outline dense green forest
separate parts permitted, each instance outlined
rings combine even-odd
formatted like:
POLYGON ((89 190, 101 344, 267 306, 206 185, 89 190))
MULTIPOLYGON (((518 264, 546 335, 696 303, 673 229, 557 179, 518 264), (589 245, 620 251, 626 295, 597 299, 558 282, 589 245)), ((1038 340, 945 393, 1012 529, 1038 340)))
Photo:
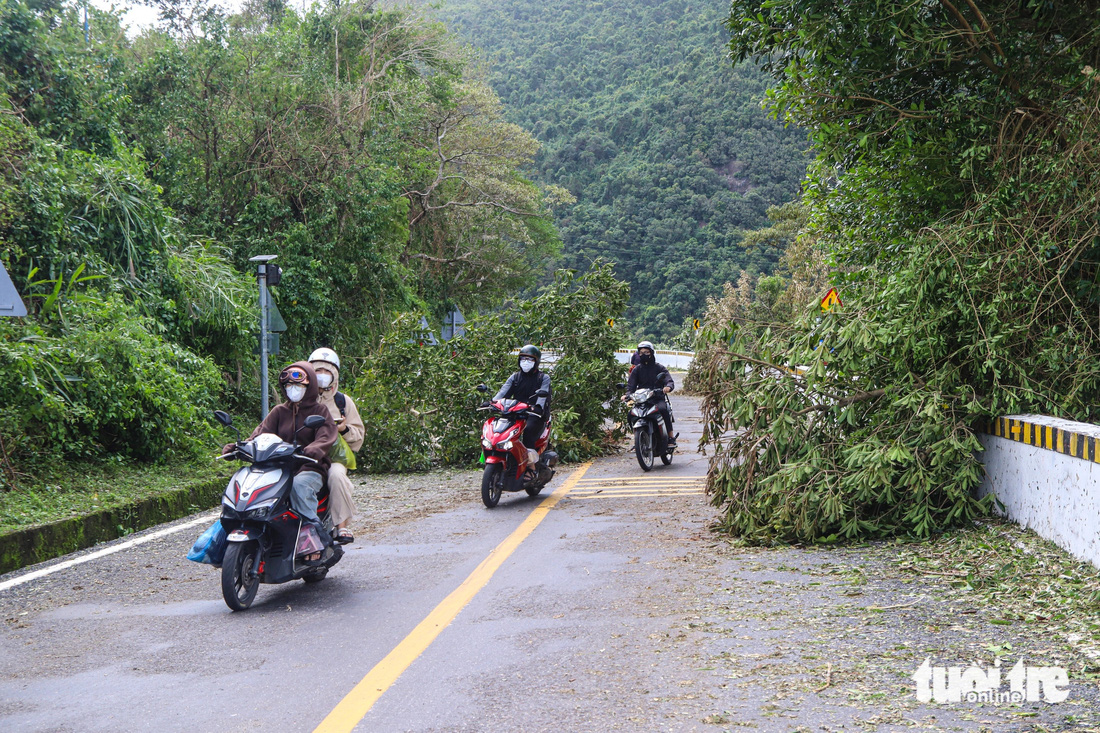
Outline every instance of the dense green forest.
MULTIPOLYGON (((209 412, 217 404, 255 416, 259 375, 254 355, 257 293, 250 256, 275 253, 284 275, 274 294, 287 325, 281 358, 302 358, 318 345, 334 346, 344 357, 344 385, 354 387, 359 372, 403 312, 437 317, 449 308, 490 312, 550 273, 560 247, 550 208, 571 201, 565 189, 537 185, 522 175, 539 148, 534 136, 503 118, 500 100, 475 74, 469 54, 443 26, 408 9, 385 9, 363 2, 319 4, 300 15, 280 2, 254 2, 233 16, 203 1, 159 1, 160 25, 128 38, 116 13, 92 10, 87 38, 78 6, 53 0, 0 0, 0 257, 31 312, 28 318, 0 318, 0 477, 8 488, 66 459, 156 460, 197 455, 213 440, 209 412)), ((626 298, 605 276, 605 298, 626 298)))
POLYGON ((685 320, 702 314, 706 298, 720 294, 724 283, 738 281, 741 270, 770 274, 782 250, 766 244, 749 250, 741 246, 744 232, 766 226, 768 207, 794 200, 805 171, 808 142, 804 132, 769 118, 761 104, 770 79, 749 63, 733 68, 726 57, 729 36, 723 25, 728 4, 687 0, 620 0, 607 2, 447 0, 436 11, 485 55, 489 82, 505 104, 505 115, 542 141, 532 177, 568 189, 578 202, 555 211, 564 244, 563 263, 583 269, 592 258, 605 255, 616 262, 616 271, 631 283, 630 327, 636 332, 667 341, 680 331, 685 320))

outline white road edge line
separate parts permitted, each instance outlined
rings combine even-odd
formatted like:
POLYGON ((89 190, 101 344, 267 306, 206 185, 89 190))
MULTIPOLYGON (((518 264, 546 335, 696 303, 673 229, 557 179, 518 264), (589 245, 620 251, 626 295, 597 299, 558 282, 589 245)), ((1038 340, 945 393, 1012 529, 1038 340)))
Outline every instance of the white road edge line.
POLYGON ((0 591, 43 577, 58 571, 103 557, 157 539, 174 534, 178 532, 207 522, 220 513, 220 508, 217 514, 211 513, 189 522, 171 527, 100 550, 71 560, 67 560, 50 566, 0 583, 0 591))

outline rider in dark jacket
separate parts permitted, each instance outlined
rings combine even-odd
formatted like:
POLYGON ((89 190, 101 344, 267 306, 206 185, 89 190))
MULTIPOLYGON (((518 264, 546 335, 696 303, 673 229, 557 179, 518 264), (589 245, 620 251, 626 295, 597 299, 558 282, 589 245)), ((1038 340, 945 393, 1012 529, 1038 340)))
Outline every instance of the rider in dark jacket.
POLYGON ((666 398, 657 403, 657 408, 664 419, 669 438, 669 447, 676 447, 676 438, 673 432, 671 407, 666 396, 675 388, 674 381, 666 368, 655 361, 654 347, 650 341, 642 341, 638 346, 637 352, 640 358, 640 363, 632 369, 629 375, 627 385, 627 395, 622 396, 624 400, 637 389, 660 389, 665 393, 666 398))
POLYGON ((550 397, 535 397, 535 393, 540 390, 550 391, 550 377, 539 369, 541 358, 541 351, 533 345, 529 344, 520 349, 518 360, 519 371, 512 374, 492 400, 514 399, 532 406, 532 411, 538 414, 538 418, 532 417, 527 420, 523 436, 523 445, 529 449, 534 450, 548 419, 550 397))

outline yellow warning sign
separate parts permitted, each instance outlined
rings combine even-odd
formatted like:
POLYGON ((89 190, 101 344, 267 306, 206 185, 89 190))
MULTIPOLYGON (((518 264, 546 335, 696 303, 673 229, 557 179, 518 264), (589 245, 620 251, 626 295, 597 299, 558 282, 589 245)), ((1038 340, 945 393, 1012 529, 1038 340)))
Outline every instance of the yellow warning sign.
POLYGON ((831 309, 835 305, 843 305, 835 288, 831 288, 821 301, 821 308, 822 312, 826 312, 831 309))
POLYGON ((693 320, 693 330, 699 330, 701 325, 700 321, 698 318, 694 319, 693 320))
POLYGON ((615 326, 614 325, 614 319, 612 318, 608 318, 607 321, 607 325, 611 327, 615 326))

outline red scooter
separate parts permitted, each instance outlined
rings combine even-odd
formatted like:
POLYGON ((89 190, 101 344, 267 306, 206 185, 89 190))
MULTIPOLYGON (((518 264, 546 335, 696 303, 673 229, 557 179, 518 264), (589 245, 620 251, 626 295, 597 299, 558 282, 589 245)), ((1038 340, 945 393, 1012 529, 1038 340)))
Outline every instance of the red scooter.
MULTIPOLYGON (((522 440, 527 418, 533 415, 530 405, 513 399, 504 399, 484 405, 477 409, 490 411, 491 415, 483 425, 481 441, 485 459, 481 488, 483 503, 490 509, 497 505, 503 491, 516 492, 523 490, 531 497, 537 496, 554 475, 559 458, 556 452, 547 450, 549 440, 551 419, 548 417, 542 434, 536 444, 538 459, 533 463, 522 440)), ((539 397, 550 396, 544 389, 534 393, 539 397)), ((478 391, 487 392, 488 386, 478 385, 478 391)))

